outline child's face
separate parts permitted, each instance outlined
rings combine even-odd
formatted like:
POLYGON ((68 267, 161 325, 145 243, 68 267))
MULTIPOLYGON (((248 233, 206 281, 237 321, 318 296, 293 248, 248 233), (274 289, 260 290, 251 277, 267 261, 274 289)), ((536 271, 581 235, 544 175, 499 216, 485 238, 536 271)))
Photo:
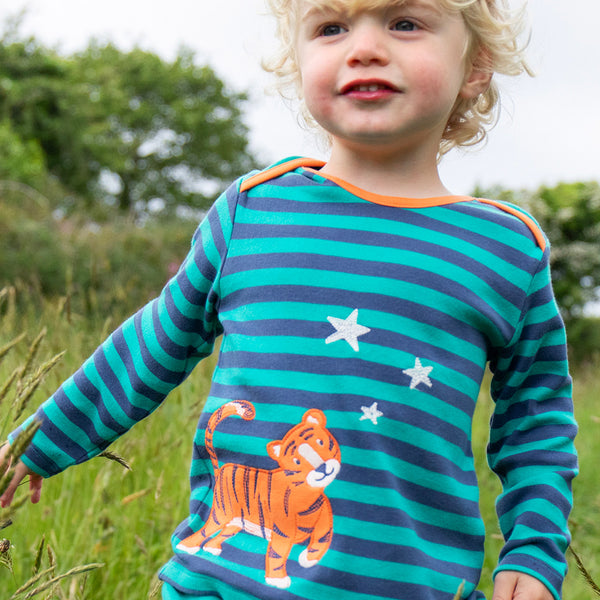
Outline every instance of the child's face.
POLYGON ((470 70, 466 66, 468 39, 467 29, 461 16, 445 11, 437 0, 408 0, 404 2, 381 2, 378 7, 355 11, 346 9, 348 2, 332 2, 317 8, 306 0, 299 0, 300 4, 297 50, 304 98, 308 109, 317 122, 332 136, 333 145, 346 144, 367 152, 376 150, 427 147, 437 152, 444 129, 459 96, 470 97, 483 91, 470 84, 470 70))

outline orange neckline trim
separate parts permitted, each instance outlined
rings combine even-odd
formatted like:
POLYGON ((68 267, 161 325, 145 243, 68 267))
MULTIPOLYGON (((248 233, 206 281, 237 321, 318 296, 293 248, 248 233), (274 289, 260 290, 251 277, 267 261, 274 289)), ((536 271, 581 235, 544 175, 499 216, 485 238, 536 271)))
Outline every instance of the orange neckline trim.
POLYGON ((461 196, 453 195, 425 198, 411 198, 381 195, 363 189, 335 176, 327 174, 321 173, 312 168, 306 168, 310 171, 319 175, 325 179, 330 180, 358 197, 376 204, 401 208, 424 208, 444 205, 473 200, 472 196, 461 196))
POLYGON ((544 252, 546 248, 546 238, 537 224, 532 218, 515 208, 497 201, 481 198, 477 198, 478 201, 486 204, 491 205, 512 215, 515 216, 525 223, 531 231, 537 242, 541 250, 544 252))
POLYGON ((258 185, 301 167, 307 170, 335 183, 339 186, 360 198, 377 204, 394 207, 415 208, 430 207, 472 200, 471 196, 459 196, 453 195, 428 198, 409 198, 381 195, 363 189, 335 176, 322 173, 316 169, 326 164, 323 160, 301 157, 278 164, 252 176, 242 182, 240 188, 241 193, 258 185))
POLYGON ((243 181, 240 186, 240 192, 244 192, 258 185, 301 167, 324 178, 333 182, 358 197, 376 204, 401 208, 424 208, 440 206, 463 202, 476 201, 493 206, 518 218, 529 228, 541 250, 545 251, 547 243, 544 235, 535 221, 529 216, 515 208, 497 201, 469 196, 459 196, 453 195, 428 198, 407 198, 381 195, 367 191, 337 177, 321 173, 317 169, 325 165, 325 161, 303 157, 283 162, 256 174, 243 181))
POLYGON ((327 163, 321 160, 301 157, 280 163, 254 175, 243 181, 240 186, 240 192, 244 192, 258 185, 301 167, 311 168, 320 167, 327 163))

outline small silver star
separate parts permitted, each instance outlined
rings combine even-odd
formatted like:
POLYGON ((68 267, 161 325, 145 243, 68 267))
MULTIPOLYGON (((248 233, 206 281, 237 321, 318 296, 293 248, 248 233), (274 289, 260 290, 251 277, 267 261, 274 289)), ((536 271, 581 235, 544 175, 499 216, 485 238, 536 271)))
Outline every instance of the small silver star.
POLYGON ((422 383, 431 388, 433 385, 429 376, 433 368, 432 366, 424 367, 421 362, 420 358, 416 358, 414 367, 403 370, 403 373, 407 375, 411 378, 410 389, 414 389, 421 383, 422 383))
POLYGON ((330 316, 326 317, 336 330, 336 332, 332 334, 325 340, 327 344, 341 340, 346 340, 355 352, 359 352, 358 337, 359 337, 371 331, 371 329, 357 323, 358 315, 358 309, 355 309, 346 319, 342 319, 330 316))
POLYGON ((377 406, 379 405, 375 402, 369 407, 362 406, 361 409, 363 411, 363 415, 360 418, 360 420, 370 420, 375 425, 377 425, 377 418, 384 416, 382 412, 378 410, 377 406))

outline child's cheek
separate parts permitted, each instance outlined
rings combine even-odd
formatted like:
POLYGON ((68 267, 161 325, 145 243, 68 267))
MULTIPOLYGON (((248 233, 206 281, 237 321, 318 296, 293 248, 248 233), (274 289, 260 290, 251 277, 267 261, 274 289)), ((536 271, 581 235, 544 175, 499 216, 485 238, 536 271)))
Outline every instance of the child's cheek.
POLYGON ((423 60, 420 64, 420 68, 416 74, 415 82, 416 86, 424 100, 444 100, 448 99, 453 100, 458 96, 462 83, 462 74, 457 71, 438 63, 429 63, 423 60))
POLYGON ((309 71, 304 74, 303 81, 303 94, 306 105, 311 114, 318 120, 319 115, 327 116, 331 116, 333 110, 332 106, 336 93, 333 87, 331 78, 319 73, 312 73, 309 71))
POLYGON ((335 111, 331 103, 326 96, 313 95, 309 97, 305 95, 305 103, 309 113, 316 122, 322 127, 329 131, 330 125, 334 119, 335 111))

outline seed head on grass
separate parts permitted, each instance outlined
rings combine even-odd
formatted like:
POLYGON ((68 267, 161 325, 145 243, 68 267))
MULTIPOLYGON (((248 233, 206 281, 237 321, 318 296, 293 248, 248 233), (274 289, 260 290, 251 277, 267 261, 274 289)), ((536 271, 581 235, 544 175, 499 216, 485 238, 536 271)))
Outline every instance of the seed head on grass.
POLYGON ((98 456, 118 463, 127 470, 132 471, 131 467, 125 458, 116 453, 107 450, 102 452, 98 456))
POLYGON ((32 575, 34 576, 39 573, 42 564, 43 552, 45 544, 45 535, 42 535, 35 558, 34 563, 32 570, 32 575))
POLYGON ((33 576, 15 592, 11 598, 16 598, 23 594, 34 586, 44 578, 48 576, 52 577, 54 573, 54 567, 50 567, 41 571, 37 573, 33 576))
POLYGON ((147 600, 154 600, 159 598, 160 592, 162 586, 162 582, 155 576, 152 582, 147 598, 147 600))
POLYGON ((12 545, 8 539, 2 539, 0 542, 0 566, 5 568, 12 573, 13 571, 13 564, 11 551, 12 545))
POLYGON ((11 551, 9 549, 9 551, 1 555, 0 556, 0 566, 5 568, 11 573, 13 573, 13 563, 11 551))
POLYGON ((30 346, 28 352, 26 359, 21 371, 20 378, 22 380, 27 376, 31 369, 34 361, 39 351, 42 342, 47 333, 47 329, 43 328, 42 330, 34 340, 30 346))
POLYGON ((140 490, 129 495, 121 499, 121 505, 124 506, 141 498, 149 494, 151 490, 147 488, 147 489, 140 490))
POLYGON ((20 335, 7 344, 0 348, 0 363, 8 353, 13 348, 25 337, 25 332, 20 335))
POLYGON ((600 597, 600 587, 596 583, 584 565, 582 560, 578 554, 573 550, 572 546, 569 546, 569 550, 573 556, 576 562, 578 569, 585 580, 590 587, 593 591, 595 595, 600 597))
POLYGON ((0 405, 4 399, 8 393, 8 392, 19 376, 20 371, 19 367, 13 371, 13 372, 4 383, 0 389, 0 405))
MULTIPOLYGON (((0 388, 0 405, 6 396, 9 390, 20 375, 21 368, 16 368, 13 372, 0 388)), ((25 337, 25 333, 23 333, 5 345, 0 350, 0 364, 5 356, 25 337)))
MULTIPOLYGON (((29 446, 35 435, 42 425, 41 421, 34 419, 16 436, 9 450, 5 459, 5 463, 18 460, 29 446)), ((6 468, 6 464, 0 464, 0 472, 2 467, 6 468)))
POLYGON ((4 509, 0 509, 0 529, 7 528, 13 524, 13 518, 18 511, 27 503, 29 496, 27 495, 19 498, 15 501, 11 503, 10 507, 4 509))
POLYGON ((462 581, 457 591, 455 596, 454 596, 453 600, 460 600, 462 594, 464 590, 465 581, 462 581))
POLYGON ((51 588, 61 581, 70 578, 104 567, 104 563, 90 563, 92 564, 78 566, 66 572, 39 584, 34 589, 30 589, 39 582, 51 569, 42 572, 29 580, 12 595, 9 600, 15 600, 20 599, 27 600, 51 588))
POLYGON ((53 367, 61 360, 65 353, 63 351, 41 365, 36 371, 25 383, 21 374, 19 378, 17 394, 13 404, 14 415, 13 422, 18 421, 23 413, 33 395, 53 367))
POLYGON ((16 312, 16 297, 17 295, 15 286, 7 286, 0 290, 0 304, 3 304, 5 300, 7 305, 5 312, 5 318, 6 322, 10 323, 15 322, 16 312))
MULTIPOLYGON (((14 441, 2 462, 0 462, 0 496, 5 492, 14 474, 15 467, 17 462, 30 444, 35 434, 41 426, 41 422, 33 420, 21 432, 14 441)), ((5 513, 6 511, 1 511, 2 521, 8 518, 5 513)))

